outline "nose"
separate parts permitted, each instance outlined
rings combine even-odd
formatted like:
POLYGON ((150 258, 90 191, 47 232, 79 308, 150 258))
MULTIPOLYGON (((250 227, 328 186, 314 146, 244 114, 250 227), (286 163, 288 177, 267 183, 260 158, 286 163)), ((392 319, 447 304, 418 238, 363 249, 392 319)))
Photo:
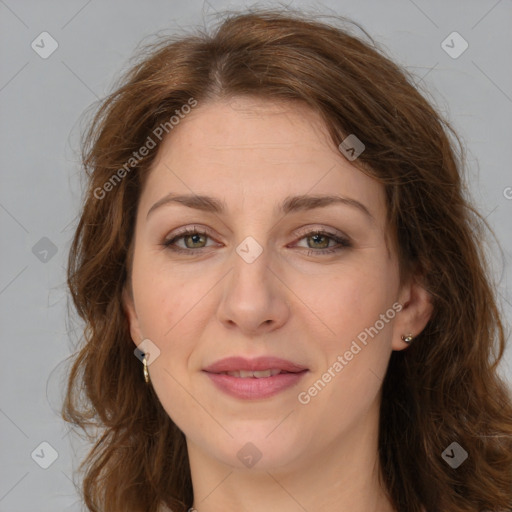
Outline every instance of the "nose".
POLYGON ((290 312, 288 297, 291 292, 284 283, 277 270, 271 268, 272 261, 270 252, 264 249, 254 261, 241 256, 235 251, 233 255, 233 267, 224 280, 222 295, 217 312, 219 320, 229 329, 239 329, 245 336, 256 336, 260 334, 265 334, 284 325, 289 318, 290 312))

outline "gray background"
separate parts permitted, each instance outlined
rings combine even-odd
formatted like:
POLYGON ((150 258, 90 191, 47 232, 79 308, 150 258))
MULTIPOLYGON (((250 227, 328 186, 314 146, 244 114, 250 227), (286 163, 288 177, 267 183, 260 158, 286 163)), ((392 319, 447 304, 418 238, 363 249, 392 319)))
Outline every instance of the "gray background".
MULTIPOLYGON (((66 367, 64 361, 73 351, 81 326, 68 320, 65 278, 66 257, 78 210, 82 185, 78 160, 79 120, 86 108, 110 91, 113 83, 137 45, 146 37, 163 29, 168 33, 214 20, 214 11, 253 5, 236 2, 189 0, 185 2, 166 1, 32 0, 0 0, 0 96, 1 168, 0 217, 1 229, 0 306, 3 354, 1 367, 0 428, 1 435, 0 512, 81 510, 72 481, 72 472, 87 445, 73 436, 58 415, 66 367), (56 51, 44 60, 30 45, 45 30, 59 43, 56 51), (41 442, 48 442, 59 456, 46 470, 39 466, 52 462, 51 450, 41 442)), ((474 200, 493 228, 501 248, 492 241, 490 253, 508 330, 512 311, 510 220, 512 216, 511 134, 512 116, 512 74, 510 69, 512 6, 511 0, 413 0, 372 1, 368 0, 326 0, 322 2, 288 2, 294 7, 309 7, 323 13, 334 12, 360 22, 394 59, 416 75, 419 86, 451 121, 468 148, 469 180, 474 200), (458 59, 448 55, 440 44, 455 30, 470 44, 458 59)), ((499 372, 512 384, 512 348, 508 349, 499 372)), ((452 52, 462 48, 457 40, 452 45, 452 52)))

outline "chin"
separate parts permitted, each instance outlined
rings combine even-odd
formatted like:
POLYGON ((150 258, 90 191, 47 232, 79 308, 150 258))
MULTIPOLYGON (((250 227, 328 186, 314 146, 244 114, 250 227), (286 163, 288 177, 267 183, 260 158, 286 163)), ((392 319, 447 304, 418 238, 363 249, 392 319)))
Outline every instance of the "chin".
POLYGON ((221 445, 210 446, 210 452, 215 458, 228 465, 240 469, 255 471, 269 471, 288 466, 293 466, 299 455, 297 451, 298 446, 304 447, 304 443, 299 439, 288 434, 280 436, 276 434, 269 434, 269 430, 261 431, 253 428, 253 433, 241 432, 239 436, 236 432, 230 431, 235 436, 221 445))

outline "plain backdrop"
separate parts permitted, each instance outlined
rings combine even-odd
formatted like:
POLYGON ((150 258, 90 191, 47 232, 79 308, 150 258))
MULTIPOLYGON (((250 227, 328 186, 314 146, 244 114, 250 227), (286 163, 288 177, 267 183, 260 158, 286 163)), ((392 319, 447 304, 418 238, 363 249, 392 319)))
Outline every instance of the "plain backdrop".
MULTIPOLYGON (((0 295, 2 346, 0 417, 0 512, 81 511, 81 506, 72 482, 74 470, 87 445, 73 436, 59 416, 67 359, 80 335, 79 324, 68 320, 65 280, 66 258, 80 203, 82 185, 78 147, 83 112, 107 94, 139 43, 149 41, 155 32, 169 33, 216 22, 215 12, 249 5, 276 6, 271 2, 254 3, 194 0, 180 1, 62 0, 47 1, 0 0, 0 145, 1 178, 0 201, 1 244, 0 295)), ((493 268, 508 329, 512 309, 510 220, 512 216, 511 134, 512 120, 512 74, 510 64, 512 49, 512 3, 507 0, 384 0, 325 0, 321 2, 289 1, 290 6, 346 16, 361 24, 393 59, 414 74, 418 85, 455 126, 468 151, 467 175, 474 201, 496 233, 497 241, 491 243, 493 268)), ((499 372, 512 384, 512 348, 508 348, 499 372)))

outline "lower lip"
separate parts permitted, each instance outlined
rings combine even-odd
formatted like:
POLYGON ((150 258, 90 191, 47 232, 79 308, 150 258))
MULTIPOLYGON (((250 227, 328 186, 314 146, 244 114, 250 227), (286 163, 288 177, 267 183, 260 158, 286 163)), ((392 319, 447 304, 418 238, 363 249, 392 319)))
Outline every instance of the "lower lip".
POLYGON ((207 372, 206 373, 216 386, 227 394, 236 398, 245 399, 259 399, 271 397, 295 385, 300 381, 307 371, 307 370, 295 373, 282 373, 274 376, 259 378, 243 378, 235 377, 225 374, 218 374, 207 372))

